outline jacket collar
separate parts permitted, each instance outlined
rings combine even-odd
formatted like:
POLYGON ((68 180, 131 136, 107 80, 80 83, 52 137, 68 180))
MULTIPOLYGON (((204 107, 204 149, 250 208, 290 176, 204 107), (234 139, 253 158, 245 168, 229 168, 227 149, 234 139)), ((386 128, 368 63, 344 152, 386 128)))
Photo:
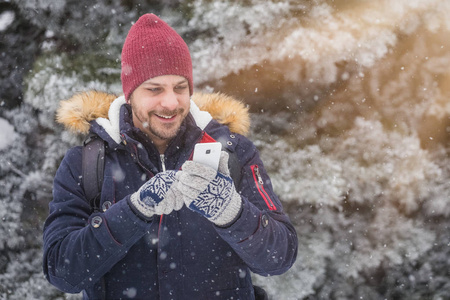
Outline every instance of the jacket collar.
MULTIPOLYGON (((94 91, 90 91, 77 94, 66 100, 60 102, 60 106, 57 111, 57 121, 62 124, 69 130, 75 133, 88 133, 92 126, 97 127, 98 124, 104 129, 101 130, 97 128, 95 130, 103 132, 108 135, 105 139, 111 140, 118 144, 121 142, 120 131, 120 112, 121 108, 125 103, 125 98, 106 93, 94 91)), ((212 119, 216 120, 223 125, 227 125, 232 132, 244 135, 248 133, 250 123, 250 119, 247 107, 241 102, 223 94, 217 93, 211 94, 193 93, 190 112, 197 126, 202 130, 211 123, 212 119)))

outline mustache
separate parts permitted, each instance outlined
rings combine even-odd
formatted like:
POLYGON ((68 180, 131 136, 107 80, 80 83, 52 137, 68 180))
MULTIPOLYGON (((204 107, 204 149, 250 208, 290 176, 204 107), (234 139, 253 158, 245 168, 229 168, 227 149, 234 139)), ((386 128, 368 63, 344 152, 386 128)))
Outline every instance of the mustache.
POLYGON ((162 110, 153 110, 148 113, 149 117, 150 116, 153 114, 169 116, 173 115, 182 114, 184 113, 185 109, 183 108, 177 108, 179 109, 171 110, 166 109, 162 110))

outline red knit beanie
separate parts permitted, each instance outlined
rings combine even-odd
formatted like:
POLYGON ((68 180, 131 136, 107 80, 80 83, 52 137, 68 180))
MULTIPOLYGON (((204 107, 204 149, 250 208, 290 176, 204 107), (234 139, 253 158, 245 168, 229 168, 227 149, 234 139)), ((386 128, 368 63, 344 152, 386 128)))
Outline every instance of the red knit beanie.
POLYGON ((177 32, 154 14, 144 14, 131 28, 126 39, 122 50, 121 77, 123 91, 126 99, 128 100, 133 91, 145 81, 151 78, 163 75, 177 75, 185 77, 188 81, 191 96, 193 92, 193 85, 192 64, 189 50, 185 42, 177 32))

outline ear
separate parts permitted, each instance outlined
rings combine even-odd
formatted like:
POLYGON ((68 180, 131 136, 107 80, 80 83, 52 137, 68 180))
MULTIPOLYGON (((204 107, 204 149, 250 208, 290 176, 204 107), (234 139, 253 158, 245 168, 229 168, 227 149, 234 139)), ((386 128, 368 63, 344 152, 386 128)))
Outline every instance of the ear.
POLYGON ((125 98, 125 100, 126 104, 127 104, 131 105, 131 101, 133 97, 133 93, 131 93, 128 98, 123 97, 125 98))

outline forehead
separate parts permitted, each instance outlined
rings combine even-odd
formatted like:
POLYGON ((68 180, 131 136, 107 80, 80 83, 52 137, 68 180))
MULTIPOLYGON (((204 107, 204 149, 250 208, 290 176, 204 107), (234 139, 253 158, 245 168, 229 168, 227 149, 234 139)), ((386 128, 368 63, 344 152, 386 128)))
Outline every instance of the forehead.
POLYGON ((177 75, 161 75, 163 76, 159 76, 151 78, 145 81, 143 84, 153 84, 162 85, 179 84, 185 82, 187 82, 187 79, 181 76, 177 75))

